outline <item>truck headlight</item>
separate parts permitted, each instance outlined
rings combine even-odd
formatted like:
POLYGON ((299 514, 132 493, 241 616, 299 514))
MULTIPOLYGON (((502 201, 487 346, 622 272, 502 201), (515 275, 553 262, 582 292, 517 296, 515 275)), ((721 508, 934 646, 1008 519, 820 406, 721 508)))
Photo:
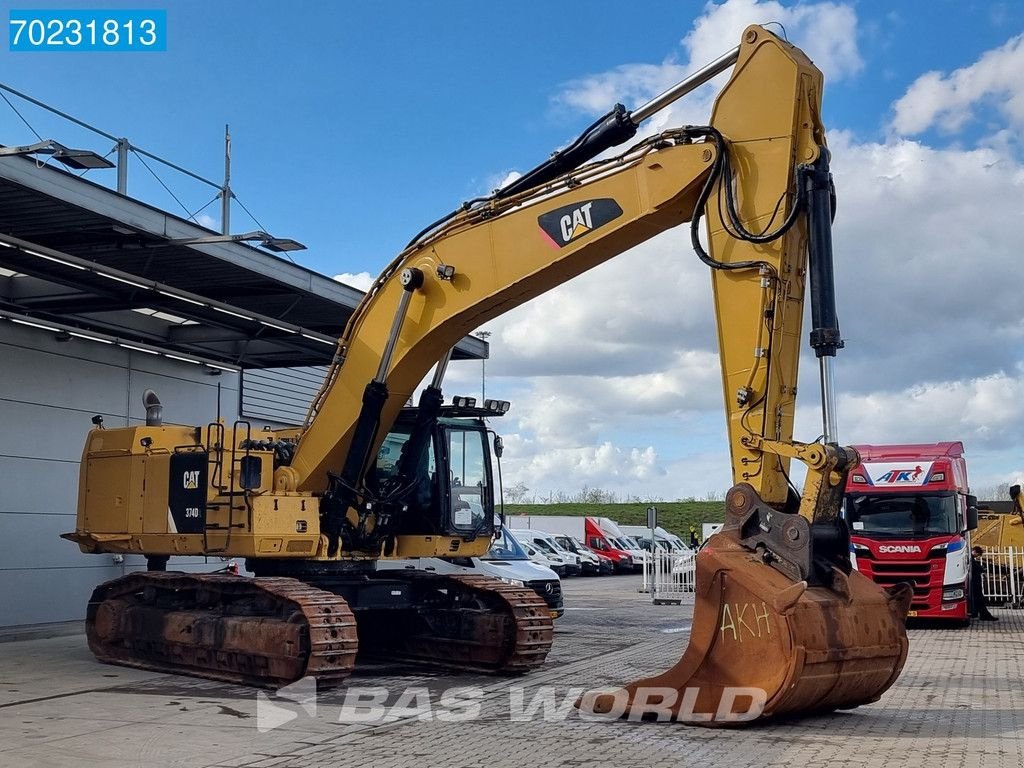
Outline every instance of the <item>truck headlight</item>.
POLYGON ((525 583, 521 580, 505 577, 499 577, 499 580, 510 585, 518 587, 525 587, 525 583))
POLYGON ((962 600, 965 596, 965 592, 963 588, 943 588, 942 599, 944 601, 949 601, 962 600))

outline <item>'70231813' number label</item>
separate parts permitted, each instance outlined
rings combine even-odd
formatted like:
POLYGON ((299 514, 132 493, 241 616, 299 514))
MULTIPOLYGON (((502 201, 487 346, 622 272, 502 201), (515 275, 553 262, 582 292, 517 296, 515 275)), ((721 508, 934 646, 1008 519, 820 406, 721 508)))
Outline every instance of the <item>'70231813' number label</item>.
POLYGON ((60 10, 46 9, 18 10, 12 9, 9 13, 9 49, 14 52, 31 51, 123 52, 138 51, 166 51, 166 10, 60 10))

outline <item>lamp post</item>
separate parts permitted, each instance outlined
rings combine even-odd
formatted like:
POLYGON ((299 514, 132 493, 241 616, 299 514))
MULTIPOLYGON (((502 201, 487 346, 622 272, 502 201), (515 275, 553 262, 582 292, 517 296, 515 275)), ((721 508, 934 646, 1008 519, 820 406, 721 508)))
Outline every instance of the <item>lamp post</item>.
MULTIPOLYGON (((481 389, 481 403, 486 400, 486 354, 481 357, 482 368, 481 389)), ((475 333, 473 335, 487 343, 487 339, 492 335, 491 331, 482 330, 475 333)))

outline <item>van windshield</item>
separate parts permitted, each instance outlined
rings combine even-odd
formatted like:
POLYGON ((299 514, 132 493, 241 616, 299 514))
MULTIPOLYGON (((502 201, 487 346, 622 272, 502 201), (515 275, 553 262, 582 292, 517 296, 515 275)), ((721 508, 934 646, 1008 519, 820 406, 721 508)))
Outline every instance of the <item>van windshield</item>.
POLYGON ((845 514, 853 535, 870 534, 885 536, 918 536, 960 533, 957 511, 957 501, 954 493, 917 494, 880 494, 848 494, 845 499, 845 514))
POLYGON ((516 539, 509 534, 503 527, 498 532, 488 552, 479 559, 484 560, 527 560, 529 559, 525 552, 516 539))
POLYGON ((553 546, 543 539, 535 538, 531 541, 535 547, 542 552, 549 554, 558 554, 557 550, 553 546))
POLYGON ((580 550, 575 541, 569 537, 560 536, 555 538, 555 540, 564 550, 579 554, 580 550))

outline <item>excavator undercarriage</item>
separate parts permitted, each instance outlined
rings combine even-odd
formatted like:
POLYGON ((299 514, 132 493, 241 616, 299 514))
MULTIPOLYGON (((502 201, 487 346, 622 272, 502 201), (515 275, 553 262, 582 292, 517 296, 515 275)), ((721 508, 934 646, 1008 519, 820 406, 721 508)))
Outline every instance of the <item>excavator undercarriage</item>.
POLYGON ((547 605, 534 591, 478 576, 441 576, 423 573, 395 572, 358 578, 339 576, 297 579, 277 576, 252 579, 231 575, 148 572, 130 575, 98 586, 89 602, 86 625, 89 647, 100 661, 160 671, 187 674, 234 683, 276 688, 312 676, 322 688, 341 684, 351 673, 358 657, 380 661, 414 663, 458 669, 509 674, 526 673, 542 664, 552 643, 553 628, 547 605))

